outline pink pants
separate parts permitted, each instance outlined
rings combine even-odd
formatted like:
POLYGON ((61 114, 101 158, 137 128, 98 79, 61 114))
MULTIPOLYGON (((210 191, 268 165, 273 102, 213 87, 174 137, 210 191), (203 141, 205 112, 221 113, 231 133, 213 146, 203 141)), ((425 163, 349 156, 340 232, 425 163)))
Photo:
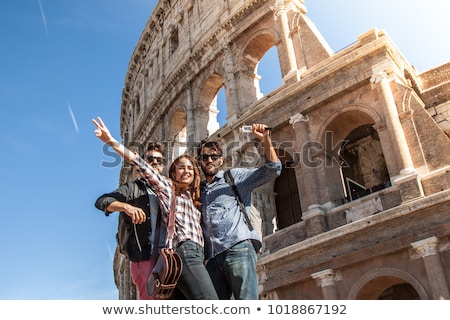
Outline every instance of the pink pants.
POLYGON ((136 262, 130 262, 130 268, 132 280, 136 287, 139 295, 139 300, 155 300, 155 299, 147 295, 146 286, 146 282, 153 268, 153 264, 149 259, 144 261, 136 262))

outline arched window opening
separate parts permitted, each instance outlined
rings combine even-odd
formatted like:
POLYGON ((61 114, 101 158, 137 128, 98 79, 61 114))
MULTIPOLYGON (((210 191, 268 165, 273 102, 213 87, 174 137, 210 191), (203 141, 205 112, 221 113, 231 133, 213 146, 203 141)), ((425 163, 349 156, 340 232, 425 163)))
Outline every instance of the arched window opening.
POLYGON ((264 55, 257 65, 255 72, 260 76, 259 85, 262 94, 265 96, 282 85, 283 83, 278 55, 277 46, 272 46, 264 55))
POLYGON ((207 130, 207 136, 211 135, 220 128, 218 119, 218 115, 222 110, 226 108, 225 98, 222 98, 225 94, 221 92, 223 87, 223 79, 221 75, 217 73, 213 73, 207 78, 205 80, 200 91, 198 98, 198 107, 194 116, 197 123, 205 126, 207 130))
POLYGON ((139 114, 140 114, 141 110, 140 99, 141 99, 139 95, 136 98, 135 111, 136 119, 139 114))
POLYGON ((252 104, 264 97, 265 94, 272 91, 282 83, 281 78, 281 70, 274 37, 271 33, 262 32, 251 39, 243 51, 239 63, 240 70, 239 77, 239 88, 242 92, 241 97, 239 102, 243 108, 252 104))
POLYGON ((378 134, 371 124, 366 124, 355 129, 344 139, 348 143, 344 143, 340 151, 341 165, 341 173, 342 181, 345 191, 345 198, 346 202, 357 199, 390 186, 390 179, 379 139, 378 134))
POLYGON ((222 87, 219 91, 216 97, 217 101, 217 120, 219 127, 221 127, 227 123, 227 108, 225 91, 225 87, 222 87))
POLYGON ((175 137, 173 148, 173 159, 174 159, 183 154, 186 153, 187 149, 187 140, 186 127, 183 127, 180 131, 175 137))
MULTIPOLYGON (((354 298, 357 300, 418 300, 427 299, 425 291, 416 280, 408 275, 405 275, 411 280, 407 280, 394 274, 386 274, 372 279, 364 284, 360 289, 354 298)), ((397 273, 394 269, 394 273, 397 273)))
POLYGON ((186 114, 182 109, 178 109, 172 116, 172 121, 170 121, 170 125, 169 138, 170 136, 169 142, 172 142, 172 150, 169 150, 169 157, 171 156, 173 158, 169 159, 169 163, 174 159, 180 155, 186 152, 187 148, 187 135, 186 118, 186 114))
POLYGON ((276 180, 274 186, 274 190, 277 194, 276 199, 276 209, 277 213, 276 222, 276 229, 279 230, 285 228, 302 220, 302 215, 301 206, 296 177, 295 170, 292 166, 293 161, 291 156, 286 152, 284 152, 284 156, 279 155, 282 165, 281 175, 276 180))
POLYGON ((172 55, 176 50, 179 46, 179 42, 178 29, 175 29, 172 33, 169 40, 169 46, 170 54, 172 55))
POLYGON ((390 287, 385 290, 378 298, 378 300, 420 300, 420 298, 417 292, 414 288, 413 286, 408 283, 404 283, 400 284, 397 284, 390 287))
POLYGON ((219 124, 218 119, 217 121, 219 111, 218 108, 218 96, 216 95, 211 101, 208 112, 208 119, 207 128, 209 135, 210 135, 219 129, 219 124))

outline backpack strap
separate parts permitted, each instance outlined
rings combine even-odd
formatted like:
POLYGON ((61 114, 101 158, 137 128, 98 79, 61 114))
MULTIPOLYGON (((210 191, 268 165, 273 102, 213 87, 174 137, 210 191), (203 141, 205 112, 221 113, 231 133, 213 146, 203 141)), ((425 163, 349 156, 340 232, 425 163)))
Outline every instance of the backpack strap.
POLYGON ((151 261, 153 262, 153 266, 155 265, 159 254, 158 250, 159 244, 160 233, 161 217, 161 210, 159 206, 158 209, 156 224, 156 228, 155 233, 153 246, 151 256, 151 261))
MULTIPOLYGON (((158 209, 155 230, 150 230, 155 233, 154 240, 154 241, 151 254, 151 261, 153 261, 153 265, 155 264, 159 254, 158 250, 159 248, 160 229, 161 223, 161 210, 159 204, 158 205, 158 209)), ((136 199, 140 194, 140 192, 144 191, 148 194, 147 188, 148 188, 146 182, 141 179, 139 179, 136 183, 138 187, 134 189, 134 195, 136 199), (142 191, 139 190, 142 189, 142 191)), ((149 218, 151 219, 151 213, 149 218)), ((135 231, 137 235, 137 231, 135 230, 135 231)), ((139 240, 138 243, 139 245, 139 240)))
POLYGON ((175 187, 173 183, 172 184, 172 191, 170 199, 170 204, 169 215, 167 229, 168 248, 172 250, 173 237, 174 239, 175 233, 175 221, 176 201, 176 196, 175 187))
POLYGON ((144 190, 146 190, 146 185, 144 181, 140 179, 139 179, 137 180, 136 181, 136 186, 133 191, 133 199, 135 199, 139 198, 139 197, 144 190))
POLYGON ((242 212, 246 223, 250 231, 253 231, 253 226, 248 216, 245 206, 234 182, 234 179, 231 173, 230 169, 225 171, 224 176, 224 177, 226 181, 232 188, 234 192, 237 201, 242 212))

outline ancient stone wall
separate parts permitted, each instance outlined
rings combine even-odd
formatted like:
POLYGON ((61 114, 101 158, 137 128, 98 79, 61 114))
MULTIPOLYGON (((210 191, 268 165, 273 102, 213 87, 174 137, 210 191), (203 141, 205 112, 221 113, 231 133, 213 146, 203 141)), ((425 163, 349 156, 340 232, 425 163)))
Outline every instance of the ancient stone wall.
MULTIPOLYGON (((339 52, 333 52, 307 15, 307 5, 301 0, 252 0, 248 1, 166 0, 159 2, 145 27, 133 53, 125 80, 120 118, 122 135, 129 145, 140 146, 157 139, 166 145, 166 157, 169 162, 183 152, 193 153, 201 139, 217 139, 225 143, 227 165, 245 165, 245 157, 262 151, 257 142, 243 139, 238 130, 242 124, 265 123, 272 127, 272 137, 284 171, 279 178, 254 192, 254 204, 261 212, 264 223, 264 250, 258 263, 260 298, 265 299, 449 299, 450 176, 450 144, 448 127, 450 98, 448 77, 450 70, 449 63, 419 75, 383 31, 372 29, 359 36, 356 42, 339 52), (258 64, 272 47, 276 49, 283 84, 265 96, 260 90, 258 64), (221 89, 225 90, 226 110, 219 108, 217 97, 221 89), (219 125, 217 112, 226 112, 226 123, 219 125)), ((121 298, 133 298, 130 283, 126 276, 126 260, 116 258, 114 267, 121 298)), ((132 173, 126 166, 121 173, 121 181, 126 181, 132 173)), ((263 160, 260 156, 252 165, 259 165, 263 160)))

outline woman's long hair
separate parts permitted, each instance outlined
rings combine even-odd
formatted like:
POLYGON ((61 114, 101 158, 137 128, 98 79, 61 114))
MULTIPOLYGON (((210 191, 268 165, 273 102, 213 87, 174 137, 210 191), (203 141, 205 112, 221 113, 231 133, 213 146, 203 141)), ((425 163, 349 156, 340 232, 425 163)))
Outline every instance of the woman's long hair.
POLYGON ((172 181, 176 194, 179 194, 185 191, 189 191, 195 206, 199 207, 201 205, 200 198, 200 184, 201 178, 197 163, 194 157, 188 154, 184 154, 177 157, 172 163, 169 169, 169 177, 172 181), (194 172, 194 178, 192 183, 188 185, 180 183, 176 180, 176 167, 178 164, 180 159, 187 159, 192 163, 194 172))

